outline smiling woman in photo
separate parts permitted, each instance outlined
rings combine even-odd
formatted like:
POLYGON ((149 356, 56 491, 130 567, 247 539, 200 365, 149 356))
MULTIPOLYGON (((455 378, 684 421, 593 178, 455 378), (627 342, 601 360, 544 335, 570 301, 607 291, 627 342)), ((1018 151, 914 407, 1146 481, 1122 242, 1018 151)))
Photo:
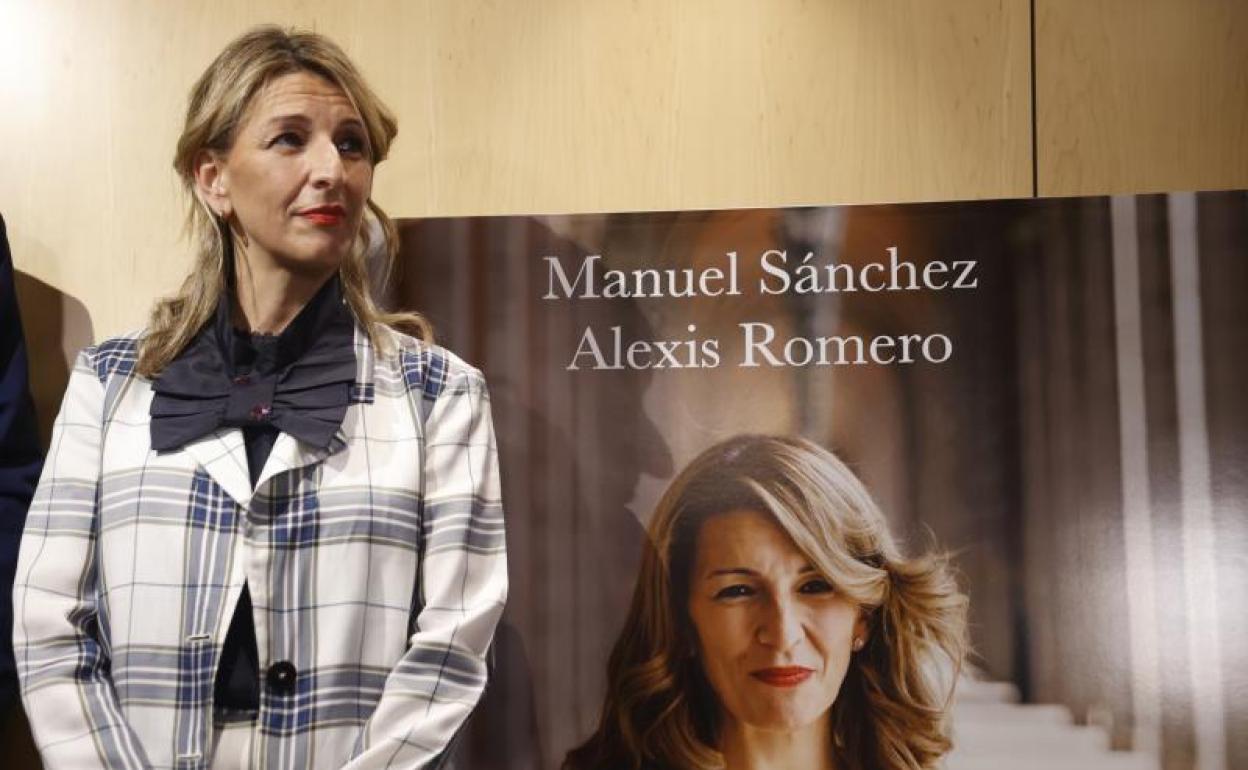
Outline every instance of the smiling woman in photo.
POLYGON ((568 770, 662 770, 780 768, 819 770, 925 770, 936 767, 951 746, 947 721, 953 685, 966 651, 966 597, 959 592, 943 557, 906 558, 899 551, 876 504, 854 474, 837 457, 803 438, 740 436, 711 447, 691 462, 672 482, 654 512, 631 608, 609 661, 607 694, 598 731, 564 761, 568 770))
POLYGON ((395 120, 340 49, 323 36, 262 26, 229 43, 194 85, 173 163, 187 192, 194 267, 175 296, 158 302, 144 331, 89 347, 76 362, 23 537, 15 587, 15 645, 23 699, 46 768, 425 768, 438 762, 486 686, 485 658, 507 589, 496 451, 485 384, 478 371, 433 343, 420 316, 382 312, 370 297, 367 259, 392 260, 398 244, 391 222, 370 197, 374 172, 397 133, 395 120))

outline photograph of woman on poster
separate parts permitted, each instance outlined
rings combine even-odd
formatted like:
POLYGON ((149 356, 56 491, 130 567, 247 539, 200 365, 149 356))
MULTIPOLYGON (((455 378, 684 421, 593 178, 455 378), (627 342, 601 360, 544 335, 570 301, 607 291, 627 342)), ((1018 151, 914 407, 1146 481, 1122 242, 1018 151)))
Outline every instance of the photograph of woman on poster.
POLYGON ((692 461, 669 485, 648 525, 650 547, 644 553, 629 614, 610 658, 607 694, 597 732, 565 758, 565 770, 593 770, 779 767, 920 770, 935 767, 951 747, 947 718, 956 679, 966 653, 967 602, 942 555, 904 558, 891 537, 885 519, 864 486, 836 456, 809 441, 796 437, 741 435, 712 446, 692 461))
POLYGON ((389 260, 397 249, 393 225, 371 198, 373 174, 397 133, 397 123, 337 44, 320 35, 260 26, 229 43, 193 86, 174 162, 187 195, 195 265, 175 296, 157 302, 145 332, 89 346, 76 361, 24 533, 15 586, 15 649, 24 705, 46 768, 363 768, 436 766, 486 686, 486 655, 508 589, 497 457, 485 384, 480 372, 429 341, 428 326, 416 313, 383 313, 369 293, 369 259, 389 260))

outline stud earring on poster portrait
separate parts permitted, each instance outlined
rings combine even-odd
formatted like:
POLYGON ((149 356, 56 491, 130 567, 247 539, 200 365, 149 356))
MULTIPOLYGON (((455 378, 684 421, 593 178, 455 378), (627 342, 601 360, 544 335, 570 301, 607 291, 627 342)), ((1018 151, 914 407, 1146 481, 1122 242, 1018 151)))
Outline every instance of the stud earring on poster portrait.
POLYGON ((865 647, 871 635, 872 617, 874 610, 860 609, 858 616, 853 628, 851 639, 851 654, 861 652, 865 647))

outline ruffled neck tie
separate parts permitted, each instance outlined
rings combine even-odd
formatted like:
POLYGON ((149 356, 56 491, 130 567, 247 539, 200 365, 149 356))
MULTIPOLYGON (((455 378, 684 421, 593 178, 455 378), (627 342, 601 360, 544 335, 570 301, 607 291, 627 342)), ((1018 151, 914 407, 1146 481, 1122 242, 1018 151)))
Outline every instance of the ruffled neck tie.
POLYGON ((343 301, 339 281, 335 276, 314 296, 280 335, 250 337, 235 333, 230 324, 230 299, 227 291, 220 300, 214 322, 205 325, 185 350, 154 379, 151 409, 151 446, 158 451, 174 450, 224 427, 255 428, 272 427, 316 448, 327 448, 341 426, 350 398, 350 387, 356 376, 353 317, 343 301))

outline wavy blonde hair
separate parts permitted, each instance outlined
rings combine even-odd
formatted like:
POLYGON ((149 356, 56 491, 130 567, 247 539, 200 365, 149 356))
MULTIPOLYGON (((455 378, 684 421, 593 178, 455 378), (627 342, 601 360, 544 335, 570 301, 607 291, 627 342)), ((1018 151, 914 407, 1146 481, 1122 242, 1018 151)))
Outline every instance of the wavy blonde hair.
POLYGON ((644 554, 629 613, 609 660, 607 694, 597 731, 588 741, 568 754, 563 766, 566 770, 698 770, 722 767, 723 758, 716 749, 721 707, 696 658, 689 655, 698 640, 687 610, 692 567, 701 523, 718 514, 742 508, 768 512, 839 593, 858 605, 868 621, 867 645, 854 655, 831 712, 837 766, 854 770, 929 770, 952 748, 947 720, 955 680, 966 654, 967 597, 959 591, 945 555, 931 554, 909 560, 901 554, 876 503, 847 466, 827 450, 799 437, 742 435, 705 450, 674 479, 659 502, 648 529, 650 546, 644 554))
MULTIPOLYGON (((193 267, 175 295, 158 301, 152 312, 137 364, 138 373, 153 377, 179 354, 214 313, 219 298, 230 284, 226 272, 232 262, 233 238, 228 222, 216 215, 196 193, 194 170, 197 158, 204 151, 227 152, 252 101, 265 85, 285 74, 309 72, 331 81, 343 91, 362 117, 374 167, 384 159, 397 132, 397 121, 340 48, 326 37, 310 32, 291 31, 268 25, 254 28, 228 44, 201 75, 191 90, 183 131, 179 139, 173 163, 189 199, 186 229, 195 247, 193 267)), ((376 347, 386 351, 389 342, 381 327, 389 325, 405 328, 427 341, 432 337, 428 323, 418 313, 382 311, 370 293, 368 264, 371 236, 366 222, 351 251, 338 269, 346 301, 376 347)), ((366 207, 377 222, 383 239, 381 275, 389 276, 398 248, 397 230, 387 214, 370 197, 366 207)))

